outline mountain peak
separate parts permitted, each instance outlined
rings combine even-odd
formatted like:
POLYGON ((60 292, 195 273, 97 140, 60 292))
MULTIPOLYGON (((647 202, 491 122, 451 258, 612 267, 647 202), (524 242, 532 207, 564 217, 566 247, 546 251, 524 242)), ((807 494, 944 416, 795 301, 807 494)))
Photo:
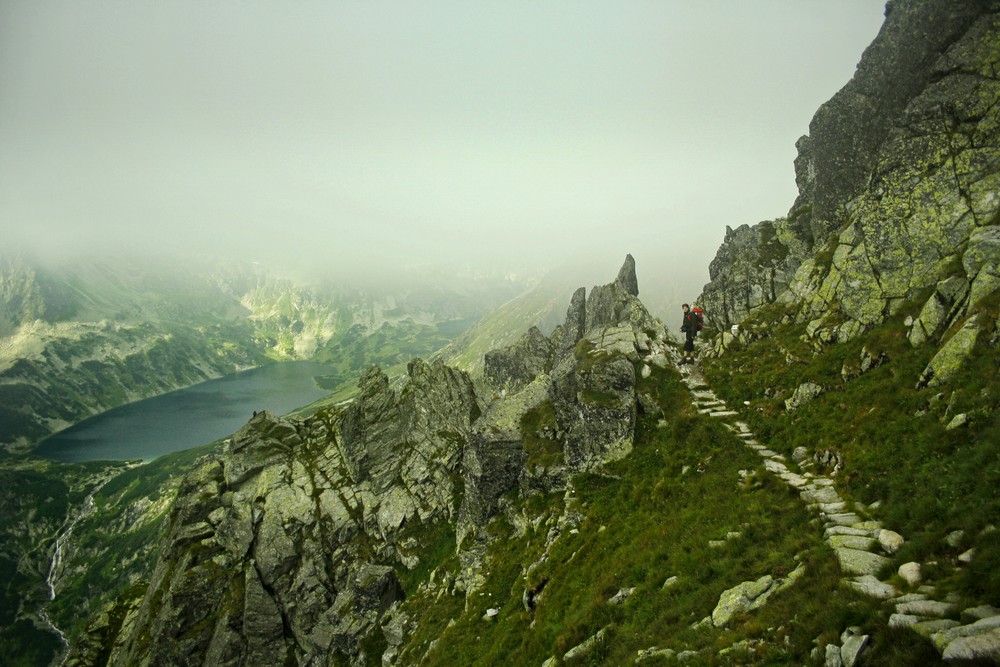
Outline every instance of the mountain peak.
POLYGON ((615 282, 622 286, 626 291, 634 296, 638 296, 639 292, 635 270, 635 261, 631 254, 627 254, 624 262, 620 270, 615 282))

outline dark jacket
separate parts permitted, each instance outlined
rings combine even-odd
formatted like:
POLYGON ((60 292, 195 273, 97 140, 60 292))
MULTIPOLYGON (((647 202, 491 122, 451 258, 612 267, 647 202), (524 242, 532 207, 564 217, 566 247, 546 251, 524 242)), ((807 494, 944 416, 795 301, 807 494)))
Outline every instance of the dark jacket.
POLYGON ((696 336, 698 332, 698 315, 692 311, 688 311, 687 313, 684 313, 681 331, 685 332, 687 340, 693 340, 696 336))

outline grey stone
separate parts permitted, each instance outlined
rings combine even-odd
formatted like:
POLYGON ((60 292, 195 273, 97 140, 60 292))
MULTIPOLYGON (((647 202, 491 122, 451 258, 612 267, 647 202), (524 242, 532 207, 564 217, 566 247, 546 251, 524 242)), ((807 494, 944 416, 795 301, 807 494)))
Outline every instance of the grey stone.
POLYGON ((631 254, 628 254, 619 272, 615 282, 620 285, 627 293, 637 297, 639 293, 635 268, 635 262, 631 254))
POLYGON ((845 582, 848 586, 861 593, 870 597, 882 600, 887 600, 897 595, 898 591, 894 586, 880 581, 872 575, 864 575, 845 582))
POLYGON ((895 613, 890 616, 888 627, 894 628, 910 627, 924 619, 916 616, 895 613))
POLYGON ((834 644, 827 644, 825 649, 824 662, 824 667, 842 667, 843 665, 840 647, 834 644))
POLYGON ((853 535, 833 535, 827 540, 831 547, 835 549, 844 547, 861 550, 870 551, 875 541, 870 537, 865 537, 853 535))
POLYGON ((997 608, 991 605, 980 605, 968 608, 962 611, 962 618, 972 622, 992 617, 1000 617, 1000 609, 997 608))
POLYGON ((834 549, 841 568, 846 574, 859 575, 874 575, 890 561, 885 557, 865 551, 846 547, 834 549))
POLYGON ((919 621, 911 626, 912 630, 921 636, 929 639, 936 633, 950 629, 960 625, 960 622, 950 619, 934 619, 919 621))
POLYGON ((563 661, 570 661, 582 658, 590 653, 603 642, 608 628, 602 628, 600 631, 580 644, 572 648, 563 655, 563 661))
POLYGON ((903 544, 904 540, 900 534, 890 530, 883 529, 878 532, 878 540, 883 549, 890 554, 896 553, 903 544))
POLYGON ((1000 616, 994 616, 981 619, 971 624, 965 625, 959 625, 936 632, 931 635, 931 639, 938 650, 942 652, 954 641, 959 638, 977 636, 1000 630, 1000 616))
POLYGON ((734 615, 758 608, 764 604, 775 587, 775 581, 769 574, 755 581, 747 581, 723 592, 717 605, 711 615, 712 624, 716 627, 724 627, 734 615))
POLYGON ((898 568, 898 574, 911 586, 918 584, 922 580, 921 567, 919 563, 913 562, 909 562, 902 565, 898 568))
POLYGON ((513 345, 507 348, 487 352, 484 358, 484 377, 496 388, 515 392, 526 386, 539 375, 550 371, 554 358, 555 350, 552 344, 537 327, 533 327, 513 345))
POLYGON ((623 605, 635 591, 635 587, 627 588, 621 589, 607 601, 608 604, 617 605, 623 605))
POLYGON ((946 660, 962 660, 989 659, 995 661, 1000 661, 1000 627, 985 633, 955 639, 947 647, 941 656, 946 660))
POLYGON ((665 660, 670 660, 676 656, 676 652, 672 649, 666 648, 661 649, 656 647, 649 648, 638 651, 635 661, 638 664, 649 660, 653 660, 659 658, 665 660))
POLYGON ((918 388, 928 387, 932 388, 947 384, 961 368, 972 354, 981 331, 977 315, 973 315, 966 322, 959 331, 945 342, 922 373, 917 384, 918 388))
POLYGON ((785 400, 785 407, 788 412, 793 412, 823 393, 824 389, 820 385, 810 382, 806 382, 799 385, 793 393, 792 397, 785 400))
POLYGON ((854 667, 858 662, 859 657, 861 653, 867 645, 870 639, 868 635, 852 635, 842 639, 842 645, 840 649, 841 659, 844 667, 854 667))
POLYGON ((897 612, 903 614, 930 617, 943 617, 948 615, 956 610, 955 605, 949 603, 930 600, 923 600, 919 601, 906 602, 895 605, 897 612))

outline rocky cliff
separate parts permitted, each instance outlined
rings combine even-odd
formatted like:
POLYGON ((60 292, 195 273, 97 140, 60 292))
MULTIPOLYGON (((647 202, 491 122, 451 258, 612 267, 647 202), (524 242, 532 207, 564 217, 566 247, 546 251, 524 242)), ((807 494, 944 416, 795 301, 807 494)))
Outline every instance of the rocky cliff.
POLYGON ((997 287, 999 153, 997 149, 1000 108, 1000 29, 995 2, 967 0, 952 2, 917 1, 888 3, 884 27, 863 56, 853 79, 814 115, 809 135, 799 140, 795 173, 800 195, 785 218, 729 230, 710 268, 710 280, 699 300, 711 325, 725 330, 772 301, 793 304, 797 319, 810 323, 810 336, 829 342, 853 338, 887 318, 908 300, 921 299, 926 311, 914 324, 914 342, 938 337, 997 287))
POLYGON ((372 639, 407 592, 402 580, 412 578, 432 555, 432 536, 451 533, 465 566, 456 585, 470 594, 483 585, 482 554, 494 538, 481 530, 510 493, 527 494, 564 487, 568 474, 599 467, 630 452, 638 411, 635 364, 663 340, 663 332, 638 300, 634 263, 629 256, 616 281, 575 295, 564 323, 550 341, 533 328, 519 344, 490 356, 488 377, 478 394, 468 375, 438 362, 411 361, 404 386, 395 390, 378 366, 361 376, 357 398, 346 408, 323 410, 301 421, 259 413, 227 442, 224 453, 203 458, 181 485, 155 570, 142 596, 134 589, 96 617, 76 645, 66 664, 329 664, 344 660, 370 665, 372 639), (549 415, 549 422, 528 433, 522 425, 525 416, 542 409, 549 415))

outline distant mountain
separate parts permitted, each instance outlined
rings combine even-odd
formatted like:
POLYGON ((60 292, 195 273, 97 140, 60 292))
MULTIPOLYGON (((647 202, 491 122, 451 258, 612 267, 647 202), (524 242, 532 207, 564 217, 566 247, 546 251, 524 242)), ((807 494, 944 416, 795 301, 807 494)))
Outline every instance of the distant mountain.
POLYGON ((310 358, 330 364, 327 388, 353 387, 356 376, 369 364, 401 365, 417 354, 430 354, 497 304, 524 289, 524 284, 501 276, 445 276, 428 272, 416 273, 397 283, 363 289, 326 284, 308 284, 275 276, 259 266, 203 262, 175 265, 152 262, 79 262, 54 269, 19 256, 0 259, 0 431, 0 445, 21 450, 54 431, 115 406, 268 362, 310 358), (394 353, 385 338, 400 346, 394 353))

